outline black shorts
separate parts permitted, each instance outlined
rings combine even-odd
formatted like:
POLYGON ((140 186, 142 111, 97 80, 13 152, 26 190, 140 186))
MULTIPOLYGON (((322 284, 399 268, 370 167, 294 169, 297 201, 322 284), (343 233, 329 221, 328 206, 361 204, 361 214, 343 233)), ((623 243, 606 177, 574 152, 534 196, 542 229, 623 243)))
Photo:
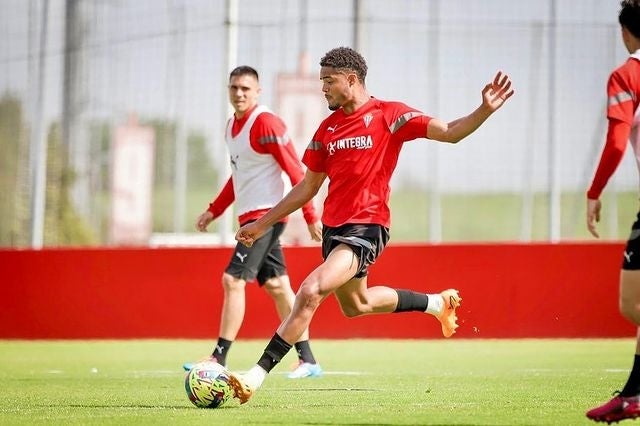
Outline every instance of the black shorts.
POLYGON ((631 233, 626 244, 623 259, 622 270, 640 270, 640 211, 632 227, 631 233))
POLYGON ((347 224, 337 227, 333 227, 323 226, 322 253, 324 259, 326 259, 334 248, 340 244, 344 244, 350 247, 357 256, 359 261, 358 270, 354 277, 359 278, 365 277, 368 272, 368 266, 374 263, 381 253, 389 240, 389 229, 383 226, 376 224, 347 224))
POLYGON ((250 247, 248 247, 240 243, 236 245, 234 252, 225 272, 236 278, 242 279, 248 282, 256 279, 261 286, 269 279, 287 274, 283 252, 279 239, 285 227, 285 223, 279 222, 274 225, 250 247))

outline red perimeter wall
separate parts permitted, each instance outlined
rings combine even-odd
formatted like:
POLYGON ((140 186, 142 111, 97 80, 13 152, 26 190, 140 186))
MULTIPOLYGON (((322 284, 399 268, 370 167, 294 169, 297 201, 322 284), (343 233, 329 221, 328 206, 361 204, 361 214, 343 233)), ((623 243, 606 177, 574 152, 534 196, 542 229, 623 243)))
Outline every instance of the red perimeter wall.
MULTIPOLYGON (((232 252, 230 248, 181 248, 177 249, 72 249, 0 251, 1 282, 0 287, 0 338, 215 338, 217 334, 222 295, 220 276, 232 252)), ((457 337, 470 338, 573 337, 632 337, 636 329, 620 316, 617 306, 619 269, 623 247, 622 243, 564 244, 390 245, 370 271, 369 283, 436 293, 448 287, 458 288, 464 300, 458 314, 460 326, 457 337)), ((313 338, 379 337, 402 338, 440 338, 439 323, 429 315, 411 313, 371 316, 349 319, 342 315, 334 298, 330 296, 318 310, 311 328, 313 338)), ((247 313, 239 338, 268 338, 279 324, 271 299, 253 283, 247 286, 247 313)), ((309 271, 321 261, 319 247, 285 248, 294 290, 309 271)))

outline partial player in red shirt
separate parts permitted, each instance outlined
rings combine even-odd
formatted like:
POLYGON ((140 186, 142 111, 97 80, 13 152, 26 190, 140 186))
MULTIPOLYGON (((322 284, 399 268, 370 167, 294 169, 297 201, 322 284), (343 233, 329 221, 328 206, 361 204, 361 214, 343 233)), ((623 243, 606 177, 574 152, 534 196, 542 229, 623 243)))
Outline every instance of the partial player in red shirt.
POLYGON ((389 183, 404 142, 419 138, 455 143, 469 135, 513 95, 510 78, 500 72, 482 89, 482 104, 468 115, 448 123, 428 116, 417 110, 398 102, 388 102, 372 98, 365 87, 367 68, 365 59, 353 49, 340 47, 328 52, 320 61, 322 90, 332 114, 320 124, 303 157, 307 170, 304 178, 274 207, 258 220, 242 227, 235 236, 238 241, 249 246, 256 243, 269 227, 313 198, 327 177, 329 185, 323 213, 323 263, 310 273, 300 286, 292 312, 279 327, 258 362, 243 376, 232 373, 230 382, 238 399, 244 404, 262 383, 266 376, 290 349, 308 327, 317 308, 327 296, 334 293, 346 317, 384 313, 396 313, 412 311, 431 314, 439 320, 445 337, 451 337, 457 328, 455 312, 461 300, 457 291, 453 289, 431 294, 380 286, 367 287, 367 272, 389 240, 389 183))
MULTIPOLYGON (((621 2, 621 8, 618 19, 621 27, 621 34, 625 47, 631 55, 627 61, 611 73, 607 85, 607 93, 608 105, 607 110, 608 128, 606 142, 592 183, 587 193, 587 228, 594 237, 600 237, 595 226, 600 219, 601 207, 600 195, 608 181, 617 168, 630 141, 640 171, 640 0, 626 0, 621 2)), ((619 303, 621 314, 637 327, 638 335, 633 365, 626 384, 618 394, 606 403, 590 410, 586 414, 591 420, 610 423, 640 417, 640 212, 639 212, 626 245, 622 262, 619 289, 619 303)))
MULTIPOLYGON (((225 138, 230 157, 232 174, 217 197, 197 219, 196 228, 202 232, 235 201, 239 224, 243 225, 259 219, 283 198, 286 188, 282 173, 286 172, 293 186, 303 179, 302 165, 288 136, 284 122, 264 106, 257 104, 260 91, 258 72, 250 66, 239 66, 230 73, 228 90, 229 100, 235 112, 226 125, 225 138)), ((247 282, 255 280, 273 299, 280 319, 286 318, 293 306, 295 295, 291 287, 279 238, 285 228, 286 215, 266 227, 263 235, 250 247, 238 243, 222 276, 224 295, 218 340, 211 355, 207 359, 226 365, 227 354, 241 327, 245 311, 245 287, 247 282)), ((304 330, 296 340, 295 344, 299 359, 297 367, 289 374, 289 378, 318 377, 322 372, 310 348, 308 330, 304 330)), ((311 239, 321 241, 321 226, 310 198, 301 206, 311 239)), ((188 371, 194 363, 185 363, 183 368, 188 371)))

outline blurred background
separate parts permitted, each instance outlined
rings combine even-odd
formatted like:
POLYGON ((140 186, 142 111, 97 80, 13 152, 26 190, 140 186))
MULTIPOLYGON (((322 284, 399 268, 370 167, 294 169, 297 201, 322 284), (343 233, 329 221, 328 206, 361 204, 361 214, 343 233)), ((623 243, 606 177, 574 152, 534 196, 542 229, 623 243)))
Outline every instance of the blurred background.
MULTIPOLYGON (((562 241, 587 239, 584 198, 605 138, 606 81, 610 72, 628 57, 620 38, 617 0, 393 0, 0 0, 0 247, 216 245, 232 244, 237 223, 232 208, 204 234, 194 232, 195 218, 206 209, 230 173, 222 131, 230 113, 226 88, 229 70, 245 63, 259 70, 262 89, 261 101, 285 119, 300 156, 327 110, 318 77, 319 60, 331 47, 352 46, 368 60, 367 86, 371 94, 382 99, 399 100, 447 122, 467 114, 481 103, 481 88, 501 69, 512 78, 517 93, 504 107, 471 136, 455 147, 421 139, 405 144, 392 184, 392 242, 430 243, 485 241, 562 241)), ((604 216, 600 226, 603 239, 624 239, 637 211, 638 176, 629 153, 603 194, 604 216)), ((295 213, 286 235, 288 244, 310 244, 299 213, 295 213)))

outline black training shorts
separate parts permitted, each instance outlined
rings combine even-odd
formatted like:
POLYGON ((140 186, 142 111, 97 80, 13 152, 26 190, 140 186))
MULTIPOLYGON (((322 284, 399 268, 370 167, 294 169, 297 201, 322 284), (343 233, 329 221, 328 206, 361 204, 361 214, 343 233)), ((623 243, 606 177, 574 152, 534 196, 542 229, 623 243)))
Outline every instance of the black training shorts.
POLYGON ((249 248, 239 242, 236 246, 234 252, 225 272, 236 278, 242 279, 248 282, 257 279, 259 285, 263 285, 268 279, 288 274, 287 273, 283 252, 279 239, 285 227, 285 223, 279 222, 274 225, 249 248))
POLYGON ((622 270, 640 270, 640 211, 632 227, 631 233, 626 244, 623 259, 622 270))
POLYGON ((366 276, 368 271, 368 266, 373 264, 381 253, 389 240, 389 229, 383 226, 376 224, 346 224, 338 227, 323 226, 323 230, 322 253, 325 260, 334 248, 340 244, 345 244, 351 248, 358 258, 359 263, 357 272, 354 278, 361 278, 366 276))

